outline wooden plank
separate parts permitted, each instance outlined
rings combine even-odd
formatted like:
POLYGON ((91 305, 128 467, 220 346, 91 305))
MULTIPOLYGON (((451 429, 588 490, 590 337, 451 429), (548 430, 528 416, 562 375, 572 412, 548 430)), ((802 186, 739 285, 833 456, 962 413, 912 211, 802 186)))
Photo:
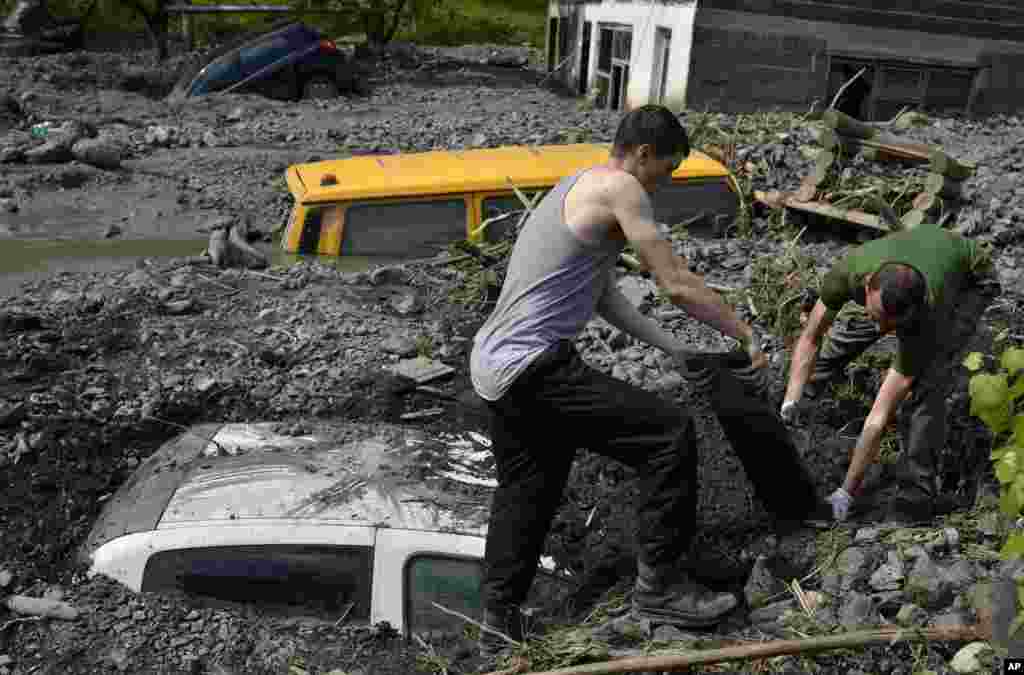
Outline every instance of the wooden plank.
POLYGON ((784 207, 810 214, 844 221, 856 225, 883 232, 891 232, 890 228, 883 224, 879 217, 859 210, 848 210, 834 207, 827 203, 814 201, 802 202, 776 192, 770 192, 754 191, 754 200, 774 208, 784 207))

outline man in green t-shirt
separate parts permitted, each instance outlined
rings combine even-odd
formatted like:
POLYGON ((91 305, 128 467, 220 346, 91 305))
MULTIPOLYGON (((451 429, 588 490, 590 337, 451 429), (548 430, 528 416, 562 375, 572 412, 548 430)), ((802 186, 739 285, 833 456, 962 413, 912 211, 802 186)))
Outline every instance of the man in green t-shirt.
POLYGON ((888 332, 896 333, 899 348, 877 395, 854 448, 844 483, 829 497, 835 518, 843 521, 860 489, 867 466, 877 459, 882 435, 899 405, 908 398, 905 445, 897 477, 901 489, 890 505, 889 519, 904 521, 929 520, 936 512, 938 489, 936 460, 946 443, 946 396, 956 370, 954 359, 964 347, 991 298, 996 283, 991 279, 987 254, 974 242, 933 225, 921 225, 911 230, 892 234, 859 246, 843 258, 822 280, 820 294, 794 350, 787 389, 781 411, 782 417, 792 422, 808 381, 815 383, 829 379, 888 332), (844 313, 843 320, 836 322, 837 314, 849 301, 863 307, 863 312, 844 313), (819 355, 821 339, 832 326, 829 339, 819 355))

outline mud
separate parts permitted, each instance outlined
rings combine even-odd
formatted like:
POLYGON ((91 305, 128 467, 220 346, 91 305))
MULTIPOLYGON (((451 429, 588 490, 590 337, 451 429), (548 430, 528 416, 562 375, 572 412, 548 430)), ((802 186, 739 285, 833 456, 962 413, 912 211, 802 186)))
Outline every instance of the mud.
MULTIPOLYGON (((598 141, 610 141, 618 116, 579 109, 577 101, 537 87, 538 73, 503 71, 488 83, 489 69, 467 63, 424 76, 383 65, 369 97, 324 103, 283 104, 230 95, 173 109, 150 97, 169 81, 144 54, 65 55, 0 63, 0 90, 10 90, 27 111, 17 124, 85 118, 118 142, 122 169, 88 171, 61 165, 0 165, 0 200, 12 201, 17 211, 0 209, 0 297, 0 524, 0 566, 14 577, 4 591, 31 595, 60 594, 85 612, 81 621, 0 624, 0 652, 10 673, 210 673, 351 672, 394 674, 413 672, 424 651, 381 628, 332 626, 262 614, 250 607, 206 607, 194 598, 132 594, 102 579, 86 580, 74 555, 102 504, 148 455, 187 425, 203 422, 274 421, 300 425, 314 419, 401 423, 400 414, 441 406, 446 414, 408 424, 429 433, 484 431, 483 418, 471 395, 465 364, 469 341, 484 315, 449 302, 460 274, 449 268, 414 266, 403 283, 374 285, 366 273, 367 260, 301 261, 278 257, 264 274, 217 270, 183 260, 205 246, 205 230, 215 218, 248 216, 262 233, 282 223, 289 205, 281 174, 289 163, 357 151, 387 152, 565 140, 567 130, 582 130, 598 141), (447 399, 413 391, 382 372, 399 358, 380 349, 386 336, 411 339, 457 370, 440 385, 447 399), (395 310, 390 298, 417 294, 426 310, 406 317, 395 310), (153 126, 177 129, 169 145, 146 139, 153 126), (185 314, 169 313, 169 301, 191 301, 185 314)), ((628 471, 581 452, 545 553, 581 582, 567 610, 582 616, 608 588, 632 576, 634 482, 628 471)), ((664 392, 696 414, 701 457, 700 532, 691 554, 695 571, 718 588, 741 589, 763 541, 767 519, 706 404, 678 385, 664 392)), ((1024 264, 1013 233, 1023 219, 1014 182, 1000 181, 1024 135, 1019 119, 945 120, 917 133, 989 162, 973 184, 971 213, 987 226, 979 234, 1001 242, 997 262, 1009 285, 1007 300, 984 322, 977 346, 989 348, 995 327, 1024 335, 1013 284, 1024 264)), ((742 288, 750 255, 779 255, 784 248, 763 218, 754 222, 755 239, 677 242, 708 280, 742 288)), ((846 459, 831 443, 841 426, 868 413, 863 403, 825 399, 801 443, 823 495, 835 487, 846 459)), ((953 394, 951 443, 963 464, 946 479, 950 488, 972 499, 987 459, 984 436, 968 415, 964 382, 953 394)), ((586 360, 608 373, 628 363, 642 385, 653 387, 672 370, 654 355, 617 342, 612 356, 588 332, 579 342, 586 360)), ((780 577, 805 573, 814 558, 814 538, 803 532, 782 542, 780 577)), ((850 241, 827 234, 808 236, 799 246, 824 270, 850 241)), ((663 323, 695 348, 722 349, 721 336, 683 317, 663 323)), ((824 657, 820 666, 845 671, 888 658, 882 672, 907 672, 898 651, 855 659, 824 657)), ((752 162, 810 142, 810 131, 798 129, 787 143, 748 149, 752 162)), ((453 672, 467 672, 473 664, 464 645, 437 645, 453 672)), ((776 162, 771 185, 794 183, 800 163, 776 162)), ((775 382, 781 382, 781 361, 775 361, 775 382)))

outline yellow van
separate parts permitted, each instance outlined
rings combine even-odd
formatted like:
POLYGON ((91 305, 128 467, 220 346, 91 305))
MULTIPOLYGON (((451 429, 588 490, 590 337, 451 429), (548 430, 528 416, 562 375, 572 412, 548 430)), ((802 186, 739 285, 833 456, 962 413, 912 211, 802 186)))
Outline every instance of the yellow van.
MULTIPOLYGON (((491 223, 481 232, 480 224, 502 214, 524 209, 512 186, 532 197, 553 187, 559 180, 579 170, 605 162, 609 156, 610 144, 572 144, 541 146, 512 146, 499 148, 352 157, 290 166, 285 176, 295 203, 281 242, 286 252, 336 256, 345 255, 407 259, 432 257, 455 240, 494 240, 518 219, 508 218, 491 223)), ((654 198, 656 220, 671 225, 689 220, 704 212, 711 223, 731 225, 738 211, 738 199, 725 166, 700 152, 694 150, 673 175, 673 183, 660 189, 654 198)))

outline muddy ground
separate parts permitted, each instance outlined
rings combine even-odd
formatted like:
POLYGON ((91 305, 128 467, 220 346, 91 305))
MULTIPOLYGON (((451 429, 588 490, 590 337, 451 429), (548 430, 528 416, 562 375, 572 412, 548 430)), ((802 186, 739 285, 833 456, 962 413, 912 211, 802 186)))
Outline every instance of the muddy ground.
MULTIPOLYGON (((422 650, 380 628, 369 629, 287 620, 242 607, 208 608, 189 598, 131 594, 104 580, 86 580, 74 554, 102 504, 148 454, 189 424, 212 421, 339 419, 398 422, 402 413, 442 406, 446 415, 409 422, 429 430, 483 429, 468 382, 464 357, 487 308, 454 304, 450 290, 463 284, 466 272, 450 266, 413 266, 392 274, 373 275, 312 260, 292 265, 280 256, 267 272, 222 271, 184 259, 201 251, 211 223, 244 218, 265 234, 283 222, 290 204, 281 174, 290 163, 341 154, 563 141, 578 135, 609 142, 618 116, 581 108, 578 101, 539 85, 544 76, 536 70, 451 62, 424 69, 395 59, 372 63, 369 96, 299 104, 228 95, 173 107, 160 100, 184 56, 158 67, 147 53, 84 52, 0 62, 0 90, 16 103, 0 107, 0 169, 0 464, 0 568, 12 573, 7 592, 60 595, 84 612, 79 622, 0 623, 0 673, 279 673, 288 672, 409 673, 422 666, 422 650), (32 123, 86 122, 120 166, 104 170, 78 160, 29 163, 22 156, 45 143, 25 138, 32 123), (455 377, 439 384, 452 400, 407 392, 381 368, 419 350, 456 367, 455 377)), ((764 540, 765 517, 710 412, 661 358, 596 325, 580 338, 580 348, 592 364, 690 405, 697 414, 701 444, 701 530, 692 557, 703 578, 724 588, 741 589, 764 540)), ((1016 117, 974 121, 946 117, 905 133, 983 164, 969 184, 968 203, 954 225, 995 244, 1005 295, 982 324, 977 345, 985 349, 996 332, 1024 340, 1017 289, 1024 266, 1018 235, 1024 212, 1019 166, 1024 150, 1024 125, 1016 117)), ((635 490, 627 472, 584 454, 575 467, 547 552, 584 583, 572 608, 582 615, 607 587, 628 582, 633 531, 629 508, 635 490)), ((766 214, 755 219, 748 237, 678 240, 677 246, 709 280, 738 289, 749 281, 751 259, 783 254, 785 243, 766 214)), ((953 393, 951 448, 945 485, 971 505, 986 480, 987 441, 967 412, 965 382, 953 393)), ((866 402, 825 398, 816 419, 797 436, 825 495, 842 475, 843 453, 834 451, 838 429, 867 413, 866 402)), ((739 146, 744 159, 764 167, 754 187, 793 187, 808 163, 799 149, 814 142, 811 130, 799 126, 758 145, 739 146)), ((771 665, 815 670, 910 673, 907 647, 771 665)), ((671 312, 648 293, 650 282, 636 278, 633 297, 679 335, 706 349, 725 346, 717 334, 671 312)), ((857 236, 826 229, 806 231, 797 246, 822 271, 857 236)), ((809 570, 817 554, 814 532, 803 532, 785 541, 783 577, 809 570)), ((463 649, 446 647, 452 673, 473 668, 463 649)), ((935 644, 924 659, 942 673, 952 650, 935 644)), ((781 356, 782 336, 770 336, 770 346, 781 356)), ((775 358, 776 383, 781 382, 782 359, 775 358)), ((878 380, 863 377, 868 392, 878 380)))

